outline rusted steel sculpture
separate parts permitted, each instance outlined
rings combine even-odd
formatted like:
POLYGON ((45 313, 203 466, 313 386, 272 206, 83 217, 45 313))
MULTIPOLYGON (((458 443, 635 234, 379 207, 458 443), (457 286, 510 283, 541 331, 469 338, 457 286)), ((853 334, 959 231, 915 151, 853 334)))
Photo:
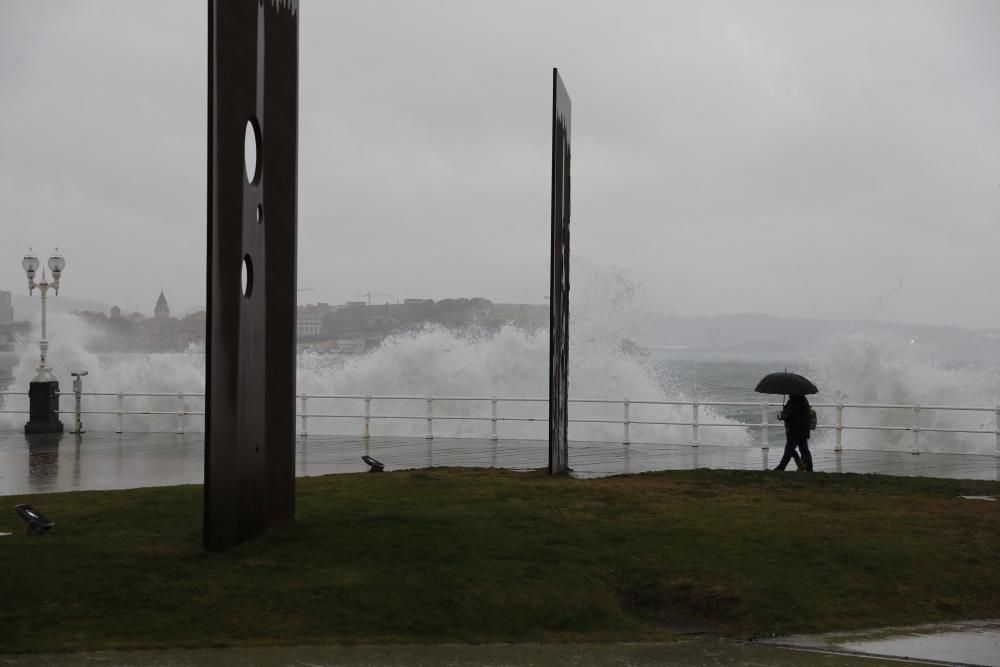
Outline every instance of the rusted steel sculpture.
POLYGON ((549 474, 560 474, 568 471, 568 370, 570 263, 570 164, 571 102, 557 69, 553 69, 552 166, 551 217, 550 308, 549 423, 549 474))
POLYGON ((211 550, 226 549, 294 519, 295 311, 296 304, 298 21, 298 0, 208 0, 208 189, 206 386, 204 512, 204 545, 211 550))

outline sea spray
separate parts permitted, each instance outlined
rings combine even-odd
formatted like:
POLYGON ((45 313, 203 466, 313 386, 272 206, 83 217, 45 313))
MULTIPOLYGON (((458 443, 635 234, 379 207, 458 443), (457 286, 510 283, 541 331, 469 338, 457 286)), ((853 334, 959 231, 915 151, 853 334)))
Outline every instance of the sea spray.
MULTIPOLYGON (((298 392, 307 394, 309 433, 361 435, 364 399, 320 399, 318 395, 412 396, 416 401, 373 400, 371 435, 425 435, 428 396, 433 396, 434 436, 485 437, 491 432, 491 397, 544 399, 547 393, 548 330, 529 331, 508 325, 497 330, 429 328, 387 338, 379 347, 363 355, 349 356, 305 350, 298 355, 298 392), (448 396, 486 399, 475 401, 446 400, 448 396)), ((995 413, 990 409, 1000 401, 1000 381, 994 368, 943 365, 933 348, 890 335, 871 333, 832 337, 807 350, 803 371, 821 387, 815 403, 864 403, 924 406, 915 416, 913 409, 844 409, 845 425, 895 427, 897 431, 844 430, 844 448, 911 450, 914 440, 911 425, 920 425, 920 450, 989 454, 995 453, 995 413), (926 408, 933 405, 984 406, 984 412, 935 411, 926 408), (926 429, 987 430, 987 434, 951 434, 926 429)), ((643 352, 629 341, 644 338, 645 315, 631 304, 635 290, 615 277, 602 276, 603 285, 585 285, 591 298, 574 301, 570 369, 570 396, 575 399, 604 399, 612 403, 572 403, 571 419, 608 420, 570 423, 570 437, 580 440, 622 441, 625 399, 661 401, 728 400, 733 380, 750 393, 753 381, 733 378, 720 395, 671 370, 671 362, 643 352)), ((94 353, 87 349, 102 333, 74 315, 54 314, 49 360, 61 383, 63 421, 72 424, 71 370, 88 370, 84 391, 112 396, 84 396, 84 427, 91 432, 114 431, 121 424, 125 431, 201 431, 204 383, 204 351, 200 346, 176 353, 94 353), (159 413, 118 417, 119 393, 163 394, 167 396, 124 396, 123 410, 159 413)), ((690 426, 645 425, 636 422, 689 422, 692 407, 630 404, 630 437, 633 442, 690 443, 694 432, 690 426)), ((545 438, 547 411, 544 401, 499 402, 497 431, 501 438, 545 438)), ((758 443, 758 429, 742 427, 701 405, 698 420, 703 424, 730 424, 734 426, 701 429, 701 443, 745 446, 758 443)), ((38 365, 37 338, 18 341, 13 380, 5 390, 24 392, 38 365)), ((814 433, 814 448, 833 448, 834 430, 822 429, 814 433)), ((1 427, 21 430, 26 414, 0 414, 1 427)), ((28 410, 26 396, 5 397, 4 409, 28 410)), ((820 424, 835 424, 835 409, 820 408, 820 424)), ((739 419, 756 423, 759 411, 750 407, 739 419)))
MULTIPOLYGON (((85 370, 89 373, 84 379, 84 393, 121 393, 169 394, 169 397, 125 397, 123 406, 126 411, 164 412, 170 414, 160 415, 125 416, 122 421, 127 431, 174 431, 177 425, 177 410, 199 412, 203 410, 202 399, 196 397, 178 398, 177 394, 199 394, 204 392, 204 350, 198 345, 180 353, 96 353, 88 350, 103 335, 101 331, 75 315, 57 313, 49 316, 50 345, 47 360, 60 383, 60 408, 64 423, 69 427, 72 422, 73 401, 71 372, 85 370)), ((30 336, 17 341, 15 348, 19 361, 12 371, 13 380, 5 390, 25 392, 36 372, 39 360, 37 327, 30 336)), ((117 414, 91 414, 84 416, 84 429, 96 431, 115 431, 119 425, 117 414)), ((83 411, 116 412, 120 401, 117 396, 88 396, 84 397, 83 411)), ((0 426, 7 428, 23 426, 26 415, 3 413, 0 417, 0 426)), ((7 396, 4 404, 6 409, 27 411, 27 396, 7 396)), ((182 417, 184 430, 202 430, 202 419, 198 416, 182 417)))
MULTIPOLYGON (((995 407, 1000 399, 1000 378, 994 369, 966 366, 946 366, 939 362, 936 351, 907 339, 886 334, 870 332, 833 337, 812 347, 806 355, 809 372, 821 391, 813 402, 859 404, 900 405, 910 407, 889 409, 844 408, 844 424, 852 426, 873 426, 909 429, 915 425, 925 431, 919 441, 921 450, 986 454, 995 453, 995 407), (977 412, 934 410, 926 406, 983 406, 987 411, 977 412), (989 431, 989 434, 950 434, 926 429, 951 429, 989 431), (923 406, 915 412, 912 406, 923 406)), ((913 430, 846 430, 843 434, 843 446, 847 449, 882 449, 910 451, 914 443, 913 430)), ((823 431, 817 440, 821 447, 832 447, 833 431, 823 431)), ((820 422, 835 424, 835 410, 820 410, 820 422)))
MULTIPOLYGON (((363 429, 364 399, 325 399, 318 396, 435 396, 431 409, 436 417, 463 417, 467 419, 436 419, 432 426, 435 436, 488 436, 491 430, 492 398, 546 399, 548 387, 548 329, 532 331, 510 326, 488 331, 474 327, 459 329, 429 326, 418 331, 388 337, 379 347, 363 355, 349 356, 305 350, 298 355, 297 393, 306 395, 309 433, 359 435, 363 429), (476 397, 486 400, 458 401, 446 397, 476 397)), ((575 403, 570 405, 570 418, 590 421, 570 423, 570 438, 580 440, 622 441, 623 437, 624 401, 690 401, 698 398, 660 377, 630 337, 648 333, 646 314, 636 306, 636 289, 622 273, 581 270, 572 301, 569 390, 571 399, 604 399, 614 403, 575 403)), ((193 347, 181 353, 92 353, 87 348, 102 333, 77 317, 61 316, 53 319, 54 340, 49 357, 62 384, 64 420, 71 419, 70 370, 89 370, 84 392, 116 395, 84 397, 84 410, 111 413, 84 415, 85 428, 92 431, 140 431, 202 430, 203 419, 197 414, 177 417, 176 411, 199 413, 203 406, 204 378, 204 351, 193 347), (118 392, 168 395, 118 398, 118 392), (126 412, 165 413, 117 416, 119 401, 126 412)), ((377 399, 371 403, 371 435, 423 435, 426 431, 427 400, 398 401, 377 399)), ((497 402, 498 433, 501 438, 546 438, 545 400, 497 402)), ((633 424, 629 433, 633 442, 688 443, 692 437, 691 427, 633 424)), ((635 421, 684 422, 692 418, 689 406, 653 406, 638 404, 630 406, 630 418, 635 421)), ((18 342, 19 361, 10 390, 25 389, 37 364, 37 338, 18 342)), ((746 430, 738 427, 714 430, 710 443, 744 445, 749 442, 746 430)), ((704 407, 698 416, 702 423, 735 423, 704 407)), ((23 416, 6 414, 0 418, 7 429, 23 423, 23 416)))
MULTIPOLYGON (((415 333, 389 337, 379 348, 367 354, 348 358, 312 353, 300 355, 298 391, 314 397, 318 394, 359 395, 436 396, 432 408, 436 415, 477 417, 468 421, 453 419, 434 422, 435 436, 487 436, 490 432, 491 398, 545 399, 548 386, 548 332, 529 332, 508 325, 495 332, 428 327, 415 333), (474 397, 486 400, 472 401, 447 400, 439 397, 474 397)), ((587 339, 570 344, 570 396, 574 399, 615 399, 615 404, 570 404, 570 419, 605 420, 609 423, 570 423, 571 439, 613 441, 622 439, 623 399, 684 400, 679 389, 669 393, 659 385, 641 358, 587 339)), ((547 411, 545 402, 503 402, 498 403, 499 435, 506 438, 545 438, 547 411)), ((376 400, 372 407, 372 415, 411 415, 414 419, 375 419, 371 428, 373 435, 411 435, 423 433, 427 405, 419 401, 376 400)), ((632 437, 639 442, 689 442, 690 429, 636 426, 632 437)), ((330 414, 361 414, 364 405, 357 399, 309 399, 310 409, 330 414)), ((673 406, 661 406, 659 421, 682 421, 684 416, 673 406)), ((709 410, 702 416, 706 423, 723 419, 709 410)), ((359 434, 361 426, 356 419, 347 430, 359 434)), ((726 443, 740 442, 740 434, 731 434, 726 443)), ((323 428, 317 432, 342 432, 323 428)))

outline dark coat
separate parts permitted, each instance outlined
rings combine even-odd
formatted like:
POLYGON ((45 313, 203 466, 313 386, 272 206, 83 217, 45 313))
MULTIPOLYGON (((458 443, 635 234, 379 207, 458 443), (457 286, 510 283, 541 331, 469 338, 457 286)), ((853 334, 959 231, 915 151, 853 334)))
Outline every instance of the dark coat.
POLYGON ((789 437, 800 439, 808 439, 810 435, 810 405, 805 396, 797 395, 789 398, 782 410, 780 417, 784 422, 786 433, 789 437))

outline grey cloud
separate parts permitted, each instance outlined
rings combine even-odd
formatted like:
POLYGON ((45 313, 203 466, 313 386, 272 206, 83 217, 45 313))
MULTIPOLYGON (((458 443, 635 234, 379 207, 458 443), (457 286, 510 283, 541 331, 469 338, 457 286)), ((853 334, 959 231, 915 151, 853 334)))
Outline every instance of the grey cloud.
MULTIPOLYGON (((485 296, 497 300, 539 302, 547 289, 550 67, 559 65, 573 100, 574 179, 573 244, 581 265, 620 267, 638 279, 653 308, 696 314, 761 311, 790 316, 883 317, 919 322, 1000 327, 1000 317, 984 305, 993 300, 1000 187, 1000 5, 992 2, 493 2, 303 2, 301 15, 300 282, 312 300, 342 301, 370 288, 399 297, 485 296)), ((0 271, 0 287, 12 289, 22 281, 16 260, 23 247, 62 244, 69 260, 66 286, 79 295, 111 302, 152 303, 162 285, 180 309, 204 301, 205 3, 110 0, 84 3, 2 0, 0 9, 0 212, 11 257, 0 271)))

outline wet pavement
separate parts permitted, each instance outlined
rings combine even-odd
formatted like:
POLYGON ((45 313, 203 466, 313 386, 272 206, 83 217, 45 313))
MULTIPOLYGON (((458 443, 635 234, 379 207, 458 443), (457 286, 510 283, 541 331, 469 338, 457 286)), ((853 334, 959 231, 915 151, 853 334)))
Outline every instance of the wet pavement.
MULTIPOLYGON (((136 433, 123 434, 97 433, 33 436, 29 439, 19 431, 0 431, 0 495, 86 490, 114 489, 199 483, 203 482, 204 442, 202 434, 136 433)), ((312 436, 296 440, 297 476, 309 476, 367 471, 360 457, 367 454, 386 464, 386 471, 436 466, 499 467, 518 470, 547 466, 547 441, 534 440, 492 440, 486 439, 379 437, 312 436)), ((764 450, 757 447, 686 445, 571 442, 569 460, 576 476, 587 477, 660 470, 711 468, 759 470, 775 465, 780 449, 764 450)), ((869 473, 950 478, 1000 480, 1000 458, 993 456, 848 450, 839 453, 823 449, 812 451, 816 471, 869 473)))
POLYGON ((241 665, 251 667, 272 667, 288 665, 323 667, 427 667, 444 665, 478 667, 571 665, 578 667, 649 667, 660 666, 687 667, 745 667, 766 665, 777 667, 898 667, 901 662, 788 648, 705 640, 660 644, 484 645, 422 646, 298 647, 274 648, 178 650, 131 652, 104 652, 62 655, 0 656, 0 663, 23 667, 105 665, 109 666, 202 667, 225 665, 241 665))
POLYGON ((890 628, 848 633, 840 633, 811 636, 796 636, 778 639, 768 643, 786 647, 843 652, 860 656, 874 656, 927 661, 937 664, 972 665, 987 667, 1000 667, 1000 620, 928 625, 909 628, 890 628))

